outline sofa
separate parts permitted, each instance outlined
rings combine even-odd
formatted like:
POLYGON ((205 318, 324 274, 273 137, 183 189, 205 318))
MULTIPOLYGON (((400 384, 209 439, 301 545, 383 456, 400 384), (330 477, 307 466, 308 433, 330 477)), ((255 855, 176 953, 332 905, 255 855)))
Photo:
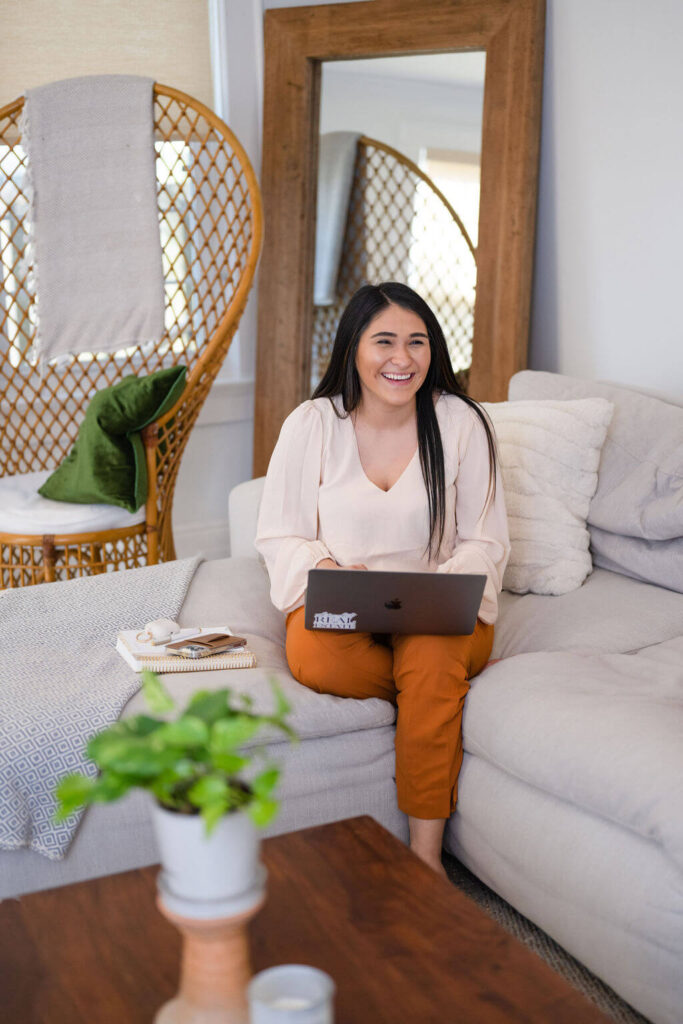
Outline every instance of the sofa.
MULTIPOLYGON (((655 1024, 681 1024, 683 1013, 683 665, 683 409, 656 398, 609 385, 524 370, 510 381, 511 401, 605 397, 615 406, 588 515, 594 569, 581 586, 559 596, 502 593, 492 661, 472 683, 463 723, 465 752, 457 810, 446 826, 445 848, 525 916, 531 919, 655 1024)), ((230 496, 231 558, 201 564, 190 585, 178 620, 187 626, 223 619, 247 638, 259 661, 257 669, 201 672, 201 687, 228 686, 252 694, 258 706, 269 704, 269 677, 276 676, 291 702, 299 744, 275 743, 271 750, 283 766, 280 813, 268 835, 359 814, 369 814, 405 841, 408 826, 396 803, 393 751, 395 709, 383 700, 346 700, 309 691, 289 675, 284 654, 284 617, 270 604, 267 574, 253 546, 262 480, 241 484, 230 496)), ((152 863, 157 859, 144 794, 133 793, 117 804, 89 808, 64 861, 51 861, 25 850, 0 853, 0 898, 152 863)), ((165 675, 166 686, 180 699, 198 687, 193 673, 165 675)), ((139 692, 127 703, 124 716, 143 710, 139 692)))

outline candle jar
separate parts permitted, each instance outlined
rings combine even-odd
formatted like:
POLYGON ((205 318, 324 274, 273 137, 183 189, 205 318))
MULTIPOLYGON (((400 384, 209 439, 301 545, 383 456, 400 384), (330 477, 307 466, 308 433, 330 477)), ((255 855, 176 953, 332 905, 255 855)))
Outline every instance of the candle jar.
POLYGON ((274 967, 262 971, 253 978, 248 987, 248 996, 250 1012, 250 1024, 333 1024, 333 1001, 335 986, 329 975, 319 969, 304 965, 291 964, 274 967))

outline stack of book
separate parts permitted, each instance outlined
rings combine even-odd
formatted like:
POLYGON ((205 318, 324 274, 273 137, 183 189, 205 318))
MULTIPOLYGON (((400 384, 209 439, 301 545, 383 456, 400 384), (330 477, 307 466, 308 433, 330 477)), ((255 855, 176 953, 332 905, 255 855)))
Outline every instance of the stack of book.
MULTIPOLYGON (((126 630, 117 635, 116 649, 132 669, 138 673, 148 669, 159 673, 197 671, 218 668, 253 668, 256 664, 255 656, 246 645, 224 653, 215 653, 199 658, 190 658, 168 653, 164 644, 153 645, 141 630, 126 630)), ((194 639, 201 640, 202 636, 212 633, 221 633, 233 635, 229 629, 222 627, 186 628, 173 635, 173 644, 179 641, 190 642, 194 639)))

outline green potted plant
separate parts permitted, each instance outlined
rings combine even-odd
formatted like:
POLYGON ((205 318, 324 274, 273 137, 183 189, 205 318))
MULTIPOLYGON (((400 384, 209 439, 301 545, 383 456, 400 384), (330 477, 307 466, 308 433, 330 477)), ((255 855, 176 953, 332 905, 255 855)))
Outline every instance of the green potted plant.
MULTIPOLYGON (((260 843, 258 829, 271 821, 279 808, 273 794, 279 778, 279 769, 270 763, 257 771, 257 758, 263 757, 263 746, 245 751, 243 747, 265 727, 276 728, 292 738, 296 736, 284 720, 291 708, 274 682, 275 710, 266 716, 254 713, 251 697, 233 695, 229 689, 196 692, 175 719, 142 714, 120 720, 93 737, 85 750, 100 770, 96 779, 76 773, 63 778, 57 788, 58 807, 56 817, 61 820, 83 805, 117 800, 135 787, 148 791, 154 798, 152 814, 163 870, 159 883, 166 902, 177 901, 211 905, 248 900, 262 888, 263 872, 258 857, 260 843)), ((158 716, 168 716, 176 707, 157 675, 145 670, 142 678, 143 692, 150 710, 158 716)))

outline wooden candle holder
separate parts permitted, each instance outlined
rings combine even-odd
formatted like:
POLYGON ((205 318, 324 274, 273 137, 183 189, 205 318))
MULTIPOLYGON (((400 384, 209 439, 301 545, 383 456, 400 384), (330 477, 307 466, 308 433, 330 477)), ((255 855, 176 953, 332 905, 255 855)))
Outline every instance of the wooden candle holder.
POLYGON ((162 914, 183 934, 183 945, 179 991, 176 997, 161 1007, 155 1018, 155 1024, 248 1024, 246 988, 251 976, 247 923, 263 905, 263 897, 247 910, 231 916, 204 920, 179 915, 169 910, 160 896, 156 902, 162 914))

